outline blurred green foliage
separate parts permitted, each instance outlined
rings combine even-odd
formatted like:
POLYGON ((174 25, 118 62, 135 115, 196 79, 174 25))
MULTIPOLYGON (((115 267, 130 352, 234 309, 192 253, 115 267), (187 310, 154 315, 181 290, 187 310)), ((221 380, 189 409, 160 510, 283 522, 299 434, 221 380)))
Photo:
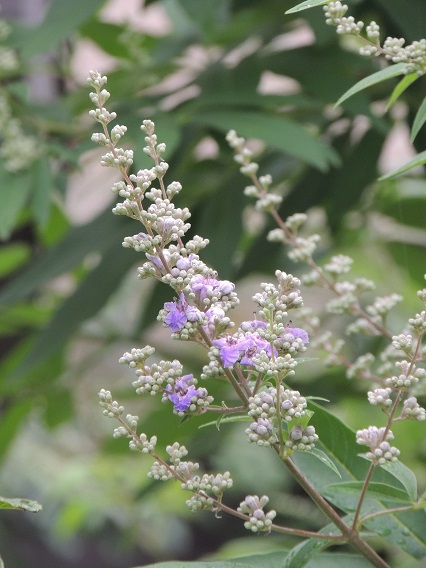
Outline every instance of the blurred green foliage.
MULTIPOLYGON (((204 465, 231 470, 240 492, 259 491, 257 483, 267 471, 269 494, 282 500, 280 514, 302 524, 309 518, 314 530, 321 522, 267 453, 253 460, 253 448, 235 442, 235 430, 229 427, 208 435, 191 421, 181 426, 167 407, 136 399, 129 386, 132 379, 116 362, 122 352, 149 341, 163 356, 175 357, 175 345, 153 325, 158 309, 170 298, 168 290, 136 279, 137 256, 120 246, 123 237, 138 230, 126 219, 112 216, 109 205, 97 215, 90 189, 102 183, 107 194, 111 183, 96 180, 104 173, 99 165, 78 198, 80 211, 88 210, 87 223, 74 223, 69 212, 70 179, 78 172, 87 173, 83 160, 99 161, 90 138, 93 126, 86 118, 90 105, 87 86, 79 81, 90 69, 75 69, 73 57, 83 40, 113 59, 107 74, 112 107, 118 114, 118 122, 128 126, 127 143, 136 150, 135 170, 146 165, 139 125, 144 117, 156 121, 158 138, 168 144, 169 178, 179 180, 184 188, 177 204, 191 209, 193 232, 212 240, 202 257, 224 277, 244 284, 271 275, 276 268, 299 274, 303 267, 293 265, 279 247, 264 240, 271 224, 254 223, 251 208, 243 194, 244 183, 223 136, 232 127, 245 137, 263 141, 258 158, 261 173, 271 173, 285 195, 280 214, 311 211, 315 230, 324 236, 321 257, 343 252, 355 258, 355 271, 374 279, 385 293, 396 291, 406 296, 406 312, 397 312, 398 325, 417 308, 414 291, 424 283, 426 183, 417 173, 379 183, 379 161, 397 127, 404 133, 423 100, 425 76, 414 83, 399 99, 398 112, 382 113, 390 88, 388 83, 373 86, 333 109, 335 101, 358 80, 378 69, 374 62, 358 55, 325 25, 321 9, 285 16, 290 0, 146 0, 144 10, 159 10, 168 24, 163 34, 138 31, 131 23, 105 21, 103 0, 53 0, 44 21, 33 30, 13 21, 10 42, 21 61, 20 69, 1 79, 0 89, 25 131, 38 139, 40 155, 19 172, 10 172, 0 163, 0 233, 4 240, 0 253, 0 449, 2 494, 38 499, 45 509, 36 517, 13 511, 0 515, 0 543, 7 568, 93 566, 118 568, 169 557, 193 558, 218 549, 230 535, 237 540, 235 551, 247 550, 244 529, 234 520, 201 515, 193 522, 178 488, 150 483, 144 476, 148 465, 128 452, 125 442, 110 440, 111 425, 99 415, 96 393, 102 386, 142 417, 141 428, 149 434, 157 433, 163 446, 179 438, 204 465), (46 73, 56 86, 55 99, 34 101, 29 78, 46 73), (282 78, 290 78, 293 89, 280 91, 282 78), (48 53, 48 64, 36 58, 48 53)), ((371 412, 363 400, 364 387, 346 381, 343 370, 326 371, 316 364, 302 368, 300 389, 330 399, 353 428, 371 412)), ((355 0, 349 4, 356 19, 375 19, 387 35, 418 40, 426 17, 426 5, 420 0, 401 12, 400 0, 355 0)), ((406 460, 415 471, 425 466, 426 444, 410 422, 400 428, 406 460)), ((178 346, 182 362, 196 373, 204 363, 201 352, 178 346)), ((293 542, 274 537, 256 544, 257 549, 281 547, 293 542)), ((426 148, 426 130, 421 129, 414 142, 415 153, 426 148)), ((347 346, 353 357, 364 349, 356 340, 347 346)), ((224 386, 219 383, 211 387, 216 399, 223 397, 224 386)), ((307 294, 318 308, 323 300, 307 294)))

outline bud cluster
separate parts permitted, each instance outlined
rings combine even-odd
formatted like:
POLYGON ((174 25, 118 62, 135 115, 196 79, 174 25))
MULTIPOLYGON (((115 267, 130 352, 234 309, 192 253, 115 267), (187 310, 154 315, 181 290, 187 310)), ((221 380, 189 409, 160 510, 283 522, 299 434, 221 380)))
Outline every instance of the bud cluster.
POLYGON ((262 532, 270 532, 272 523, 277 513, 273 509, 266 514, 263 509, 269 503, 269 498, 265 495, 259 498, 257 495, 249 495, 240 504, 237 511, 250 516, 250 520, 244 523, 245 528, 255 533, 262 532))
POLYGON ((394 438, 393 433, 385 428, 378 428, 374 426, 370 426, 366 429, 357 431, 356 436, 356 442, 361 445, 366 445, 370 451, 366 453, 366 458, 372 461, 374 465, 379 465, 388 461, 393 462, 397 461, 400 452, 397 448, 390 445, 388 441, 394 438))
MULTIPOLYGON (((404 47, 405 39, 388 37, 383 41, 383 46, 380 46, 380 30, 379 26, 375 21, 371 21, 366 27, 366 37, 361 38, 367 43, 359 51, 361 55, 370 57, 380 55, 384 55, 386 59, 390 60, 394 63, 406 63, 405 74, 414 73, 421 75, 426 74, 426 40, 422 39, 404 47)), ((361 32, 365 25, 362 21, 355 22, 355 20, 352 16, 346 17, 348 6, 339 1, 333 1, 327 3, 323 8, 326 20, 326 24, 336 27, 336 32, 341 35, 348 34, 361 37, 361 32)))

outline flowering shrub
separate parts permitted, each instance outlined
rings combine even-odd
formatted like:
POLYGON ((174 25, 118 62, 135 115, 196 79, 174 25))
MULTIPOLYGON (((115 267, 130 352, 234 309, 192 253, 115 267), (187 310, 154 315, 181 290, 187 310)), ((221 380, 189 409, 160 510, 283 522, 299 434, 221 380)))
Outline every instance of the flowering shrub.
MULTIPOLYGON (((208 361, 199 377, 207 388, 200 386, 193 374, 184 374, 183 365, 177 360, 148 363, 154 352, 153 347, 136 348, 124 354, 120 360, 134 370, 136 377, 133 384, 137 394, 161 395, 164 404, 171 404, 173 412, 185 419, 208 412, 221 415, 223 420, 236 415, 251 422, 245 431, 249 442, 271 448, 331 523, 318 533, 275 524, 276 511, 265 509, 269 501, 268 496, 248 495, 235 510, 224 502, 224 492, 234 484, 229 472, 210 474, 199 472, 199 464, 186 460, 189 451, 177 442, 167 447, 167 459, 156 452, 157 436, 149 438, 137 430, 138 416, 128 415, 108 390, 102 389, 98 395, 104 414, 119 421, 113 437, 128 437, 130 449, 151 455, 153 462, 149 476, 158 480, 176 479, 191 495, 186 504, 192 511, 207 510, 229 513, 243 520, 246 528, 253 532, 279 532, 307 538, 282 560, 284 566, 299 566, 308 561, 315 551, 337 544, 349 543, 374 566, 389 566, 367 542, 365 529, 384 537, 404 531, 413 535, 400 545, 417 558, 426 555, 425 535, 419 536, 419 527, 424 521, 425 497, 418 498, 413 474, 397 461, 401 451, 389 443, 394 437, 390 426, 402 420, 424 420, 426 416, 415 395, 418 383, 426 378, 426 370, 420 366, 425 351, 421 343, 426 329, 426 310, 417 313, 397 336, 386 325, 387 314, 402 298, 396 294, 380 297, 365 306, 363 294, 374 289, 374 282, 361 278, 346 281, 342 278, 351 270, 352 259, 340 254, 322 267, 314 261, 319 235, 302 236, 301 231, 307 215, 297 214, 283 220, 276 211, 282 199, 270 190, 272 179, 270 175, 257 176, 258 167, 244 139, 231 130, 227 138, 242 172, 251 180, 245 194, 255 198, 257 209, 272 215, 279 227, 269 232, 269 239, 290 246, 289 256, 295 261, 307 263, 312 271, 303 277, 305 284, 325 287, 335 295, 328 305, 330 313, 356 316, 347 329, 347 333, 383 336, 387 343, 377 364, 369 352, 351 363, 343 353, 344 341, 333 341, 329 333, 321 333, 319 322, 303 304, 300 279, 277 269, 275 283, 264 283, 252 299, 256 306, 255 319, 242 322, 236 331, 228 315, 239 302, 234 283, 223 279, 200 259, 200 254, 209 242, 198 235, 188 239, 190 211, 173 206, 173 198, 183 189, 178 182, 165 183, 168 166, 163 157, 166 146, 157 140, 154 123, 145 119, 141 127, 145 135, 145 152, 155 165, 129 174, 133 161, 133 152, 118 145, 126 130, 125 126, 108 127, 117 115, 104 107, 111 94, 104 88, 107 78, 92 70, 88 80, 93 90, 90 96, 96 108, 89 114, 102 125, 103 132, 91 138, 106 148, 102 165, 118 168, 124 178, 111 189, 123 200, 112 209, 116 215, 125 215, 141 223, 143 231, 124 239, 123 245, 144 253, 146 261, 138 270, 140 279, 155 278, 171 288, 171 298, 158 313, 158 320, 170 330, 172 339, 196 343, 204 348, 208 361), (377 387, 368 393, 369 402, 383 411, 386 417, 385 427, 370 426, 356 432, 356 439, 350 440, 341 423, 292 387, 297 368, 311 343, 322 346, 330 363, 346 365, 348 377, 367 379, 377 387), (315 426, 317 418, 326 415, 335 430, 331 435, 368 448, 361 456, 370 463, 360 479, 351 479, 346 472, 355 456, 349 452, 339 464, 329 452, 315 446, 319 439, 315 426), (238 403, 232 400, 215 404, 208 391, 208 379, 224 378, 232 387, 238 403), (333 471, 334 483, 321 487, 316 475, 316 464, 333 471), (294 327, 289 317, 290 310, 295 312, 304 327, 294 327), (317 461, 297 462, 299 453, 307 454, 317 461), (403 521, 399 514, 410 510, 413 516, 403 521), (386 509, 384 504, 396 502, 397 506, 386 509), (337 508, 348 513, 341 518, 337 508)), ((418 292, 419 300, 426 305, 426 288, 418 292)))

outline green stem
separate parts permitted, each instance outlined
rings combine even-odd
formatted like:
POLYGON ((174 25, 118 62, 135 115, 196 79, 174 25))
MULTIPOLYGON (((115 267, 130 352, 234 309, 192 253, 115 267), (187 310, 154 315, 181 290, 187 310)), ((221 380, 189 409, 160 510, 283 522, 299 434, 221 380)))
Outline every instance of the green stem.
MULTIPOLYGON (((243 390, 231 371, 227 368, 223 368, 225 374, 234 389, 246 408, 248 407, 248 397, 244 390, 243 390)), ((210 339, 203 328, 200 326, 199 332, 202 337, 204 342, 206 346, 211 346, 212 344, 210 339)))
POLYGON ((408 505, 401 507, 396 507, 392 509, 388 509, 372 513, 360 519, 356 528, 357 531, 361 530, 362 526, 367 522, 378 517, 386 515, 393 514, 410 511, 416 508, 412 505, 408 505))
MULTIPOLYGON (((290 458, 282 460, 293 476, 300 485, 324 514, 335 524, 345 538, 345 541, 349 543, 371 562, 371 564, 377 568, 390 568, 390 566, 375 552, 373 548, 360 537, 359 534, 346 524, 332 507, 311 484, 290 458)), ((278 453, 278 448, 274 446, 275 451, 278 453)))
POLYGON ((375 467, 373 463, 370 463, 369 469, 365 480, 362 489, 358 502, 355 514, 352 525, 352 529, 355 530, 357 526, 359 517, 361 512, 362 505, 364 501, 367 492, 368 486, 371 480, 375 467))

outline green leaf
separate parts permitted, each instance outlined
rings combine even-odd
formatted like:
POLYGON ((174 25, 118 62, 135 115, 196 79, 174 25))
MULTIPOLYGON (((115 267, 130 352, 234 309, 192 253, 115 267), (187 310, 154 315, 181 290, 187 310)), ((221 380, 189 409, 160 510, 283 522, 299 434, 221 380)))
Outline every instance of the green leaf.
POLYGON ((305 1, 286 11, 285 14, 295 13, 314 7, 323 5, 328 3, 331 0, 305 0, 305 1))
POLYGON ((355 94, 373 85, 384 81, 397 76, 403 74, 406 68, 406 64, 402 63, 397 63, 399 64, 392 65, 373 74, 365 78, 358 82, 341 96, 335 104, 335 108, 336 107, 349 98, 355 94))
MULTIPOLYGON (((280 552, 273 552, 275 553, 262 554, 239 557, 220 561, 174 561, 162 562, 148 565, 143 568, 287 568, 286 559, 286 553, 280 552)), ((341 568, 343 565, 346 568, 370 568, 371 564, 361 556, 353 554, 337 553, 326 553, 317 555, 306 564, 294 563, 291 568, 305 566, 308 568, 341 568)))
MULTIPOLYGON (((204 561, 200 562, 196 561, 173 561, 161 562, 153 564, 145 565, 143 568, 245 568, 250 568, 250 564, 246 562, 238 562, 230 560, 232 561, 204 561)), ((142 568, 140 565, 139 567, 133 567, 135 568, 142 568)))
MULTIPOLYGON (((375 499, 389 503, 404 504, 411 504, 412 502, 407 496, 406 492, 386 484, 382 483, 375 483, 373 482, 369 484, 367 496, 375 499)), ((347 482, 331 484, 325 488, 328 492, 341 492, 359 496, 364 484, 365 483, 361 482, 347 482)))
MULTIPOLYGON (((114 217, 109 210, 88 224, 72 229, 63 240, 37 260, 4 287, 0 294, 0 305, 16 302, 35 292, 42 284, 63 273, 76 267, 82 262, 86 255, 93 251, 102 252, 114 243, 121 242, 128 232, 130 223, 127 219, 114 217)), ((0 207, 0 219, 4 210, 0 207)))
POLYGON ((6 453, 6 452, 23 422, 32 408, 33 404, 33 400, 25 399, 25 400, 17 402, 5 411, 2 412, 0 434, 0 461, 6 453))
POLYGON ((342 476, 333 461, 322 451, 316 448, 314 448, 310 453, 325 464, 325 465, 331 469, 340 477, 342 476))
MULTIPOLYGON (((368 462, 358 457, 359 447, 356 443, 356 435, 336 417, 315 403, 309 402, 309 408, 315 412, 312 422, 315 427, 321 443, 317 443, 317 447, 325 452, 335 464, 341 474, 343 481, 364 481, 368 468, 368 462)), ((426 521, 426 514, 421 510, 403 513, 384 515, 371 520, 365 525, 368 529, 399 545, 402 549, 418 559, 426 556, 426 535, 424 528, 426 521)), ((328 486, 339 481, 333 471, 324 465, 308 452, 295 452, 292 457, 295 463, 319 492, 337 507, 349 514, 355 511, 358 500, 358 496, 326 490, 328 486)), ((382 468, 375 468, 373 483, 384 483, 401 491, 401 482, 382 468)), ((367 498, 362 509, 363 515, 384 510, 384 506, 378 500, 367 498)))
POLYGON ((420 77, 417 73, 410 73, 405 76, 398 84, 394 89, 388 102, 386 108, 386 112, 407 88, 415 81, 420 77))
POLYGON ((100 47, 104 52, 116 57, 127 58, 129 57, 128 49, 126 47, 120 39, 120 37, 123 33, 123 27, 115 24, 100 21, 95 18, 91 18, 80 27, 80 34, 90 39, 100 47))
POLYGON ((423 151, 415 156, 415 157, 404 165, 378 178, 378 182, 392 178, 413 168, 425 164, 426 162, 426 151, 423 151))
POLYGON ((3 246, 0 250, 0 277, 4 277, 15 270, 21 265, 27 261, 31 253, 30 247, 26 243, 20 242, 15 242, 3 246))
POLYGON ((0 213, 0 239, 5 239, 9 236, 15 225, 19 215, 23 208, 27 200, 31 190, 31 176, 29 172, 11 173, 0 168, 0 198, 1 202, 0 213))
POLYGON ((386 470, 388 472, 400 482, 404 487, 409 497, 412 501, 417 501, 417 480, 415 475, 409 468, 399 461, 393 463, 389 462, 381 465, 382 469, 386 470))
MULTIPOLYGON (((227 416, 221 415, 220 421, 219 424, 244 422, 252 420, 252 418, 246 415, 231 416, 227 416)), ((207 427, 218 426, 218 420, 212 421, 210 421, 206 423, 201 424, 198 428, 201 429, 207 427)))
POLYGON ((33 190, 31 198, 31 206, 36 223, 41 227, 44 227, 48 219, 51 206, 51 197, 53 181, 50 166, 48 160, 41 158, 34 163, 32 168, 33 182, 33 190))
MULTIPOLYGON (((281 568, 301 568, 309 565, 312 558, 326 548, 332 543, 332 540, 320 539, 308 539, 293 547, 293 548, 288 554, 281 568)), ((319 532, 331 534, 339 534, 339 530, 333 525, 329 524, 320 531, 319 532)))
POLYGON ((124 250, 116 243, 106 252, 99 265, 91 271, 81 283, 73 295, 68 298, 55 313, 52 319, 37 337, 33 348, 15 372, 14 377, 19 375, 63 348, 71 336, 85 320, 93 316, 103 307, 107 300, 116 289, 129 268, 135 261, 135 256, 132 252, 124 250))
POLYGON ((42 505, 37 502, 37 501, 19 498, 6 498, 0 496, 0 509, 6 509, 21 510, 31 512, 38 512, 42 509, 42 505))
POLYGON ((314 166, 322 171, 326 171, 330 165, 337 165, 339 159, 336 153, 319 139, 299 124, 281 116, 273 116, 269 114, 257 112, 231 110, 225 111, 209 111, 194 115, 194 122, 206 124, 227 133, 231 129, 235 129, 239 135, 249 138, 256 138, 263 141, 272 148, 278 149, 307 163, 314 166))
POLYGON ((426 121, 426 96, 422 102, 416 114, 412 127, 410 139, 412 143, 420 130, 426 121))
POLYGON ((23 58, 31 57, 37 54, 49 51, 54 51, 58 44, 76 32, 79 26, 85 21, 104 4, 104 0, 74 0, 71 2, 60 0, 54 0, 51 5, 45 19, 40 26, 34 29, 26 29, 22 36, 20 43, 21 53, 23 58))
POLYGON ((213 3, 209 2, 201 2, 198 0, 179 0, 179 4, 186 13, 188 18, 201 35, 205 42, 213 39, 216 30, 223 30, 229 21, 230 4, 229 0, 217 0, 213 3))

